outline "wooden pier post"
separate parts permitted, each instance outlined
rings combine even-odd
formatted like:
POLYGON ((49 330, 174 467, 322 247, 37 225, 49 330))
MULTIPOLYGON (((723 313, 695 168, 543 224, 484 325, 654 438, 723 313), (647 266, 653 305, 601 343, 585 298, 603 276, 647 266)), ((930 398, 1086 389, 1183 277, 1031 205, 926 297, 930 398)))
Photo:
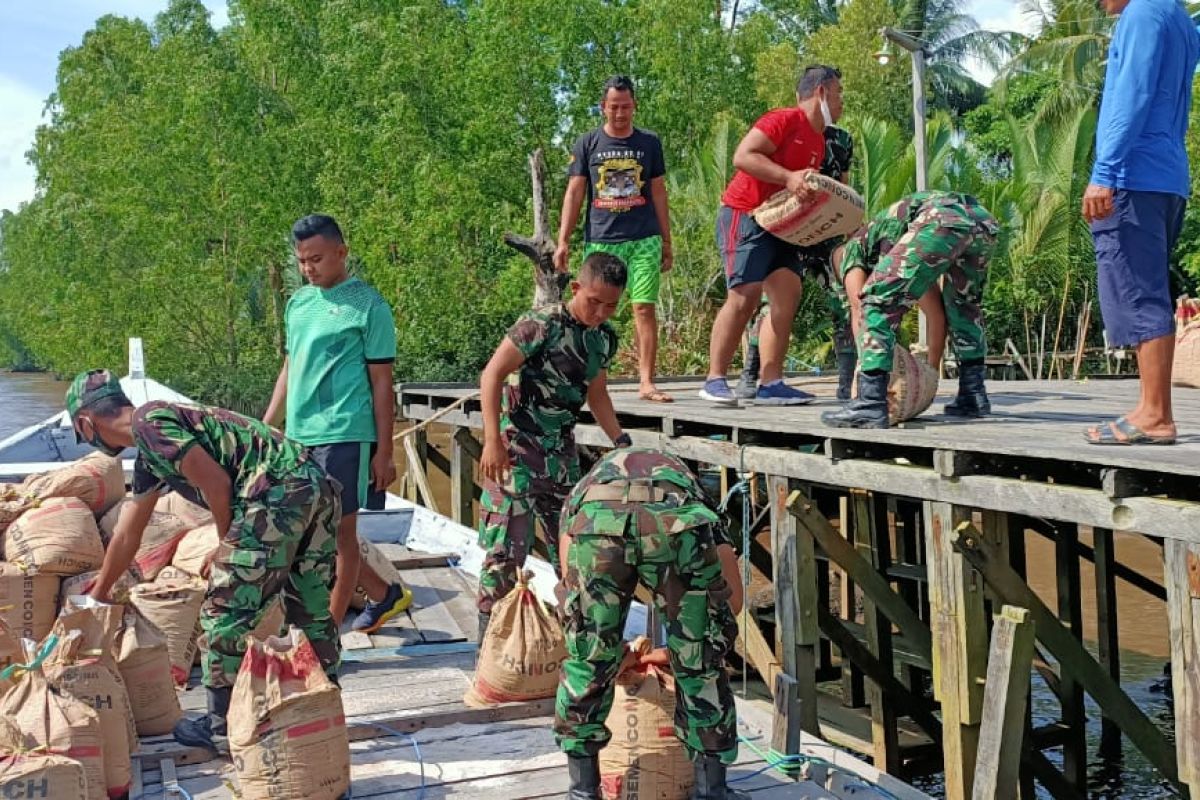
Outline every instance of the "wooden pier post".
POLYGON ((988 661, 977 762, 972 795, 975 800, 994 800, 998 798, 1016 798, 1018 791, 1018 778, 1025 727, 1025 716, 1030 686, 1029 677, 1035 641, 1034 623, 1027 609, 1006 605, 996 619, 993 629, 988 661))
MULTIPOLYGON (((1054 526, 1056 554, 1057 610, 1058 617, 1074 639, 1082 642, 1083 629, 1078 527, 1064 522, 1054 526)), ((1086 722, 1083 687, 1067 669, 1061 671, 1061 720, 1067 737, 1063 743, 1063 773, 1068 782, 1082 792, 1087 784, 1087 759, 1086 722)))
MULTIPOLYGON (((1095 590, 1097 615, 1098 661, 1114 681, 1120 682, 1120 661, 1116 586, 1114 536, 1112 530, 1096 528, 1093 532, 1093 540, 1095 571, 1095 590)), ((1106 715, 1102 720, 1101 739, 1099 749, 1100 755, 1108 757, 1120 755, 1121 749, 1121 732, 1119 726, 1106 715)))
MULTIPOLYGON (((886 501, 881 510, 876 507, 876 499, 863 490, 853 490, 851 497, 852 501, 853 539, 856 550, 880 575, 885 575, 891 561, 891 543, 888 529, 886 501)), ((898 774, 901 762, 899 749, 896 712, 891 695, 872 680, 867 684, 866 693, 870 709, 873 752, 873 764, 889 774, 898 774)), ((889 673, 894 673, 893 658, 892 623, 872 598, 871 592, 864 590, 864 617, 867 645, 871 653, 889 673)))
POLYGON ((1177 540, 1166 540, 1164 544, 1164 577, 1167 590, 1172 669, 1171 673, 1175 705, 1175 739, 1180 783, 1187 787, 1193 800, 1200 798, 1200 546, 1177 540))
POLYGON ((984 596, 981 578, 953 547, 953 534, 959 522, 970 521, 970 510, 941 502, 925 502, 927 560, 929 573, 930 617, 933 641, 933 688, 942 710, 946 800, 964 800, 971 796, 976 763, 987 647, 987 624, 984 614, 984 596))
MULTIPOLYGON (((776 617, 776 644, 781 657, 783 671, 798 684, 791 695, 795 700, 784 704, 787 714, 799 718, 799 727, 793 727, 819 736, 817 706, 816 669, 816 646, 819 635, 816 614, 816 588, 814 546, 811 537, 801 532, 795 518, 788 510, 789 500, 795 488, 795 481, 770 475, 767 482, 771 519, 771 536, 776 617)), ((780 698, 775 698, 778 710, 780 698)))
POLYGON ((476 444, 468 428, 456 428, 451 441, 450 466, 451 516, 454 521, 468 527, 474 527, 473 509, 474 495, 474 458, 466 440, 471 439, 470 444, 476 444))

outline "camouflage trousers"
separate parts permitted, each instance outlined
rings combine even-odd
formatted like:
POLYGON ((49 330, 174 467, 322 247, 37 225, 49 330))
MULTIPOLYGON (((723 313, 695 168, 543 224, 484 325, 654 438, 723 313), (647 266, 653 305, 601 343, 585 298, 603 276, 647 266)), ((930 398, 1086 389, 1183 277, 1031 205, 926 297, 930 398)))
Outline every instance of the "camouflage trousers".
POLYGON ((286 622, 305 631, 327 674, 335 681, 341 655, 338 628, 329 611, 329 596, 334 577, 337 526, 341 518, 340 489, 316 468, 287 478, 253 500, 234 502, 231 526, 212 563, 209 589, 201 613, 201 624, 208 643, 202 659, 203 685, 213 688, 232 687, 246 647, 246 636, 259 622, 270 600, 281 593, 286 622))
POLYGON ((567 658, 562 667, 556 701, 555 735, 560 748, 569 755, 595 756, 612 737, 605 724, 613 702, 615 680, 624 652, 622 635, 634 591, 639 581, 652 591, 658 611, 666 621, 671 665, 676 685, 675 731, 693 759, 700 753, 719 755, 724 763, 733 763, 737 754, 735 702, 724 665, 738 631, 729 603, 731 592, 723 577, 710 527, 702 526, 678 532, 619 536, 575 534, 569 542, 564 610, 567 658))
POLYGON ((920 213, 905 233, 880 260, 862 290, 863 326, 858 338, 859 367, 862 372, 891 370, 897 333, 903 317, 926 291, 943 277, 941 291, 951 341, 957 360, 962 361, 985 358, 987 350, 982 305, 988 262, 995 248, 995 236, 980 223, 942 208, 933 207, 920 213))
POLYGON ((536 538, 535 519, 542 524, 547 557, 557 574, 560 570, 557 542, 563 503, 580 476, 580 465, 573 436, 565 437, 557 447, 550 448, 530 437, 517 434, 508 437, 509 473, 504 483, 485 480, 480 501, 481 513, 479 544, 485 554, 480 574, 477 607, 481 613, 490 613, 493 605, 515 588, 519 569, 523 567, 536 538))

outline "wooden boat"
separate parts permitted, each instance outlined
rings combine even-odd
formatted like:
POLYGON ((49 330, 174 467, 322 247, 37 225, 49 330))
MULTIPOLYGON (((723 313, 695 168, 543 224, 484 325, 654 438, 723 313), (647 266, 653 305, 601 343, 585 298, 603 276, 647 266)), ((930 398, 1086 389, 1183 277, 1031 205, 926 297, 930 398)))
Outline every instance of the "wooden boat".
MULTIPOLYGON (((384 510, 360 513, 359 535, 378 544, 414 592, 414 609, 370 635, 349 631, 348 619, 343 626, 342 695, 351 742, 352 798, 420 800, 424 798, 500 799, 564 797, 567 788, 566 761, 552 737, 553 699, 469 709, 461 700, 473 677, 476 648, 475 586, 483 556, 474 531, 428 509, 389 493, 384 510)), ((739 730, 745 742, 730 777, 756 800, 807 798, 821 800, 888 798, 927 800, 929 796, 821 740, 804 734, 801 754, 809 758, 800 780, 785 776, 767 763, 772 717, 769 701, 739 698, 739 730)), ((228 758, 213 759, 206 750, 182 747, 168 737, 143 737, 134 759, 133 800, 145 798, 227 799, 236 780, 228 758)), ((77 444, 64 411, 0 442, 0 480, 18 480, 31 472, 52 469, 90 452, 90 446, 77 444)), ((140 340, 130 342, 130 370, 121 383, 135 404, 158 399, 190 403, 190 399, 145 376, 140 340)), ((552 602, 555 577, 547 562, 531 558, 535 591, 552 602)), ((180 700, 186 712, 202 712, 205 700, 196 669, 180 700)), ((645 629, 645 610, 639 604, 626 631, 631 635, 645 629)), ((132 470, 132 451, 126 451, 125 471, 132 470)))

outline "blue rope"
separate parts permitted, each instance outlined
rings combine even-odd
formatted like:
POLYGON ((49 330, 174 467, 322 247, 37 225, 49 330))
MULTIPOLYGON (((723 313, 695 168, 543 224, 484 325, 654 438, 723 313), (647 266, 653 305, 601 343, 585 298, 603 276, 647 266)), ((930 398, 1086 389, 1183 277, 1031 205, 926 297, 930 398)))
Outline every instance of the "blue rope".
POLYGON ((372 723, 377 727, 385 732, 394 736, 406 738, 412 744, 420 771, 420 789, 418 795, 418 800, 424 800, 426 792, 426 786, 425 767, 419 745, 415 737, 409 734, 378 723, 372 723))

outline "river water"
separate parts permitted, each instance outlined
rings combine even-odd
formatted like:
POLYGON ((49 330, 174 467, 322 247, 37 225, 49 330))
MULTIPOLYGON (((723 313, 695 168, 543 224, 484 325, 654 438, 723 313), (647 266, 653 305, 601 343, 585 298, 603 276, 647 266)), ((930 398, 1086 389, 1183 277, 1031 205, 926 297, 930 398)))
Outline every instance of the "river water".
MULTIPOLYGON (((1165 604, 1123 582, 1117 581, 1123 687, 1143 711, 1165 732, 1173 728, 1171 699, 1162 679, 1163 667, 1169 655, 1165 604)), ((1154 771, 1142 757, 1126 744, 1123 758, 1102 759, 1095 755, 1099 745, 1100 723, 1098 708, 1089 701, 1087 729, 1091 758, 1089 796, 1099 798, 1159 798, 1172 796, 1157 779, 1154 771)), ((42 374, 0 372, 0 440, 61 410, 67 384, 42 374)), ((1030 584, 1052 609, 1055 604, 1055 568, 1053 543, 1032 533, 1027 541, 1030 584)), ((1116 549, 1118 560, 1156 581, 1162 580, 1161 549, 1140 537, 1117 534, 1116 549)), ((1089 562, 1082 562, 1081 584, 1084 588, 1084 630, 1094 653, 1095 628, 1094 573, 1089 562)), ((1036 725, 1055 721, 1058 709, 1047 686, 1035 680, 1032 706, 1036 725)), ((449 508, 449 482, 434 468, 429 477, 442 508, 449 508)), ((445 451, 449 439, 442 430, 430 435, 430 444, 445 451)), ((936 780, 924 783, 926 791, 939 792, 936 780)), ((398 470, 404 470, 402 451, 397 451, 398 470)), ((1061 762, 1051 750, 1051 761, 1061 762)), ((1090 544, 1086 535, 1080 538, 1090 544)))

